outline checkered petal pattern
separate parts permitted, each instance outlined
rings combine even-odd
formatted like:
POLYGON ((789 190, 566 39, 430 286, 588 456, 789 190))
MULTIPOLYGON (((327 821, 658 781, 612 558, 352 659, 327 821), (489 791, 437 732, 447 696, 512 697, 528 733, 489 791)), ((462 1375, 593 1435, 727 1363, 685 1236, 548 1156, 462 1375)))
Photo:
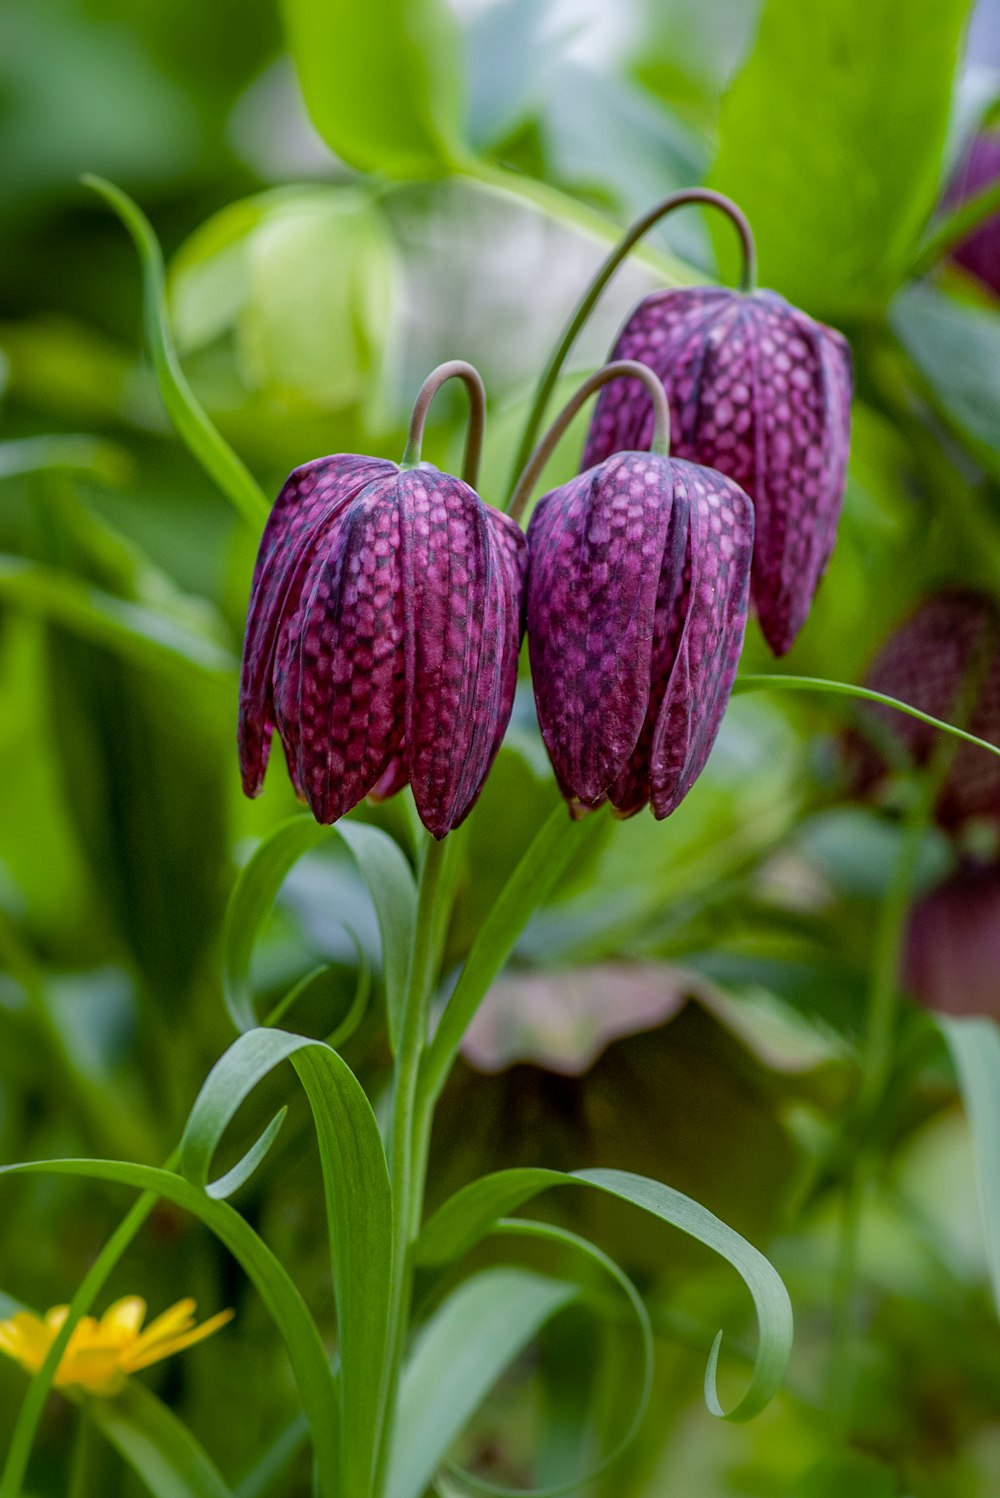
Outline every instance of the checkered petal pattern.
MULTIPOLYGON (((620 335, 610 358, 639 360, 662 378, 671 406, 671 447, 675 456, 719 470, 739 485, 754 501, 756 529, 752 582, 754 607, 769 645, 777 655, 787 652, 804 622, 834 545, 845 483, 853 379, 850 349, 840 334, 806 316, 770 291, 745 294, 721 288, 688 288, 654 293, 639 304, 620 335)), ((605 385, 597 404, 583 456, 585 469, 617 452, 649 446, 653 422, 651 401, 639 381, 623 379, 605 385)))
MULTIPOLYGON (((942 199, 942 207, 954 208, 1000 179, 1000 130, 980 131, 970 142, 942 199)), ((1000 297, 1000 213, 994 213, 954 248, 952 258, 1000 297)))
POLYGON ((641 451, 617 454, 542 498, 529 524, 528 640, 539 723, 558 781, 572 809, 581 812, 607 800, 625 817, 649 804, 658 819, 673 812, 701 772, 717 734, 739 660, 746 625, 754 516, 748 497, 726 477, 695 465, 641 451))
POLYGON ((271 731, 277 726, 295 788, 321 823, 335 822, 369 793, 384 797, 410 783, 421 820, 439 839, 460 822, 475 802, 501 741, 512 707, 521 634, 526 540, 513 521, 486 506, 468 485, 427 465, 406 471, 381 460, 339 455, 307 464, 289 477, 265 529, 252 585, 240 696, 239 746, 244 788, 251 796, 261 789, 271 731))

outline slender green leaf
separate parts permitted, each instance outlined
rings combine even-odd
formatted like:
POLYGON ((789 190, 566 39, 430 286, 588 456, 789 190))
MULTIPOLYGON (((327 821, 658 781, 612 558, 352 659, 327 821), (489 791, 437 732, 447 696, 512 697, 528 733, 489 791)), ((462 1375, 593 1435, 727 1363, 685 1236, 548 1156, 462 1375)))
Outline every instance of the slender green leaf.
POLYGON ((1000 746, 995 745, 943 720, 937 719, 902 701, 863 686, 818 678, 775 674, 750 674, 738 677, 733 688, 734 694, 750 691, 772 689, 823 693, 842 696, 880 704, 897 710, 947 734, 1000 756, 1000 746))
POLYGON ((435 1092, 441 1087, 460 1047, 463 1036, 485 994, 505 964, 531 914, 542 903, 570 862, 601 823, 595 817, 575 823, 561 804, 552 811, 525 852, 480 929, 430 1045, 425 1065, 429 1088, 435 1092))
POLYGON ((89 1418, 119 1452, 155 1498, 231 1498, 231 1492, 204 1449, 187 1428, 160 1400, 141 1384, 130 1381, 115 1399, 90 1399, 84 1407, 89 1418))
POLYGON ((423 1328, 406 1367, 401 1384, 399 1412, 387 1482, 387 1498, 420 1498, 453 1444, 503 1371, 537 1334, 543 1324, 578 1297, 578 1287, 521 1268, 501 1267, 484 1271, 460 1285, 423 1328))
MULTIPOLYGON (((343 1492, 367 1494, 381 1413, 386 1360, 393 1245, 391 1199, 388 1171, 378 1126, 365 1093, 345 1062, 325 1043, 273 1029, 255 1029, 240 1036, 213 1068, 192 1110, 181 1145, 181 1167, 190 1181, 214 1195, 228 1186, 227 1178, 208 1187, 212 1158, 230 1119, 259 1081, 284 1060, 291 1060, 307 1093, 317 1132, 326 1200, 341 1361, 342 1440, 341 1447, 343 1492)), ((236 1167, 238 1180, 246 1174, 236 1167)))
MULTIPOLYGON (((214 1199, 173 1171, 115 1160, 64 1159, 22 1163, 0 1167, 0 1176, 54 1174, 109 1181, 163 1197, 199 1218, 230 1251, 255 1285, 285 1341, 310 1428, 318 1466, 323 1476, 324 1498, 338 1498, 339 1441, 336 1416, 339 1405, 337 1385, 313 1319, 296 1286, 268 1247, 231 1206, 214 1199)), ((21 1487, 18 1473, 11 1479, 4 1470, 3 1498, 15 1498, 21 1487)))
POLYGON ((274 1441, 265 1455, 238 1484, 235 1490, 235 1498, 261 1498, 272 1489, 289 1464, 307 1442, 309 1433, 308 1423, 302 1415, 296 1415, 274 1441))
POLYGON ((233 656, 211 637, 197 633, 175 619, 144 606, 110 594, 70 574, 10 555, 0 555, 0 601, 68 628, 87 639, 108 646, 127 659, 143 665, 187 673, 193 669, 201 675, 231 682, 239 665, 233 656))
POLYGON ((356 168, 405 178, 435 172, 457 163, 465 153, 461 140, 463 101, 461 96, 462 58, 457 23, 443 0, 301 0, 284 0, 283 7, 289 46, 296 64, 305 100, 316 129, 336 154, 356 168))
POLYGON ((748 1420, 764 1408, 782 1383, 790 1354, 793 1331, 792 1311, 787 1292, 776 1270, 759 1251, 699 1203, 669 1187, 644 1177, 615 1170, 587 1170, 570 1173, 540 1169, 519 1169, 495 1173, 470 1184, 444 1204, 423 1229, 414 1252, 419 1263, 442 1264, 460 1256, 489 1232, 498 1219, 554 1185, 586 1184, 635 1205, 693 1237, 725 1258, 743 1278, 753 1298, 759 1326, 759 1346, 749 1387, 734 1409, 724 1413, 716 1393, 715 1376, 721 1333, 712 1350, 705 1381, 705 1400, 712 1413, 734 1421, 748 1420))
POLYGON ((298 816, 284 823, 262 841, 238 876, 227 910, 223 941, 223 990, 226 1003, 237 1029, 246 1030, 258 1025, 250 976, 253 947, 286 875, 299 858, 325 841, 340 839, 351 854, 372 896, 382 941, 383 976, 391 1037, 394 1047, 398 1038, 416 907, 416 889, 409 863, 393 839, 376 827, 346 820, 333 827, 320 826, 309 816, 298 816))
POLYGON ((736 197, 755 227, 763 282, 822 316, 883 307, 899 283, 937 198, 954 82, 971 0, 821 0, 766 0, 754 50, 723 103, 719 128, 720 147, 710 184, 736 197))
POLYGON ((107 180, 88 174, 82 181, 103 197, 129 231, 141 260, 143 277, 143 299, 145 331, 163 403, 177 432, 191 452, 253 530, 259 532, 271 508, 262 490, 208 417, 190 387, 180 365, 169 326, 163 259, 158 241, 147 218, 129 196, 107 180))
POLYGON ((950 1050, 970 1125, 988 1260, 996 1305, 1000 1314, 1000 1030, 994 1020, 986 1017, 957 1017, 938 1015, 938 1021, 950 1050))

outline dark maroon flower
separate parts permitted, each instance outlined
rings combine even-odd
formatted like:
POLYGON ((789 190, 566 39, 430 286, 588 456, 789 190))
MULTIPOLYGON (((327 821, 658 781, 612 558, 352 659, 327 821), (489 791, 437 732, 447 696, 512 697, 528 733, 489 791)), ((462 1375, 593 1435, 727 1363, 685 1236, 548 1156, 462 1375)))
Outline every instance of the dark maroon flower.
POLYGON ((957 1015, 987 1015, 1000 1020, 1000 868, 965 858, 951 876, 923 897, 911 911, 905 951, 904 979, 907 989, 928 1008, 941 1013, 957 1015))
MULTIPOLYGON (((988 742, 1000 743, 1000 610, 989 594, 953 587, 929 598, 893 633, 877 655, 865 679, 868 686, 944 721, 954 721, 988 742)), ((962 743, 955 752, 934 813, 943 827, 955 829, 972 820, 984 818, 1000 822, 1000 759, 975 746, 962 743)), ((926 764, 940 738, 939 731, 893 709, 875 705, 864 709, 878 731, 872 741, 852 743, 854 788, 863 793, 877 787, 889 772, 893 742, 916 765, 926 764)))
POLYGON ((463 819, 476 800, 509 720, 516 681, 526 554, 525 538, 516 523, 483 503, 469 485, 428 465, 403 469, 388 461, 351 455, 318 459, 292 471, 265 527, 251 590, 240 693, 239 746, 244 789, 252 797, 261 789, 274 726, 282 737, 292 780, 319 822, 334 822, 372 791, 386 796, 409 782, 424 825, 439 839, 463 819))
MULTIPOLYGON (((619 337, 610 358, 639 360, 662 378, 670 400, 672 450, 676 456, 717 469, 739 484, 754 501, 756 525, 751 593, 763 633, 775 654, 787 652, 805 620, 834 544, 843 495, 849 445, 852 368, 849 346, 839 333, 815 321, 768 290, 749 294, 721 288, 689 288, 653 293, 640 303, 619 337)), ((649 397, 636 379, 608 385, 600 396, 582 459, 585 468, 617 452, 643 448, 653 426, 649 397)))
POLYGON ((753 508, 740 487, 717 472, 648 452, 626 452, 609 459, 541 498, 529 524, 528 638, 539 723, 560 787, 573 808, 591 808, 607 800, 626 817, 650 803, 656 818, 666 817, 680 803, 705 764, 727 704, 745 633, 753 532, 753 508))
MULTIPOLYGON (((943 196, 942 206, 953 208, 981 191, 1000 178, 1000 131, 982 131, 973 138, 943 196)), ((952 258, 1000 297, 1000 212, 986 220, 952 250, 952 258)))

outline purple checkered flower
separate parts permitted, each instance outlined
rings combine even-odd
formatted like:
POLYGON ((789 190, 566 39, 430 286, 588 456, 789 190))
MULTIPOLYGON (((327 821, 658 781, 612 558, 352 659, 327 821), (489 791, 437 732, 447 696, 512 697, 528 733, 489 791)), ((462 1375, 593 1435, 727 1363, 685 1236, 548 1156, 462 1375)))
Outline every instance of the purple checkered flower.
POLYGON ((666 817, 678 806, 704 767, 727 705, 742 646, 746 621, 753 536, 753 509, 739 486, 719 473, 686 462, 638 451, 618 454, 541 498, 530 520, 527 616, 530 657, 540 728, 560 786, 572 809, 580 812, 608 801, 625 817, 650 804, 656 818, 666 817))
MULTIPOLYGON (((1000 130, 982 131, 973 137, 942 199, 942 207, 954 208, 1000 179, 1000 130)), ((1000 297, 1000 213, 995 213, 981 224, 952 250, 952 258, 1000 297)))
POLYGON ((238 738, 244 790, 252 797, 261 789, 274 727, 283 741, 291 779, 319 822, 333 823, 371 792, 384 796, 410 784, 423 825, 438 839, 461 822, 475 802, 502 739, 512 707, 521 634, 526 542, 518 525, 484 503, 467 484, 426 464, 409 469, 375 458, 341 455, 308 462, 291 473, 266 524, 253 579, 243 657, 238 738))
MULTIPOLYGON (((852 366, 848 345, 839 333, 816 322, 769 290, 747 294, 720 287, 658 291, 644 299, 626 324, 610 357, 636 360, 652 368, 664 382, 670 402, 672 449, 676 456, 717 469, 739 484, 754 501, 756 527, 752 576, 752 597, 763 632, 775 655, 787 652, 805 621, 834 544, 843 495, 849 443, 852 366)), ((601 392, 583 456, 585 468, 615 453, 644 447, 653 425, 649 397, 636 380, 614 382, 601 392)))

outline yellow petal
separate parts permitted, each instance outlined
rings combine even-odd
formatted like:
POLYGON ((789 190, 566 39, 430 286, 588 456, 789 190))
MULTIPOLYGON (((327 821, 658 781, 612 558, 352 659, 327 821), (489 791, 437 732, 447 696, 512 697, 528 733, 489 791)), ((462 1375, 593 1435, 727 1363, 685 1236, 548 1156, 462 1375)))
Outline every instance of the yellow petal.
POLYGON ((69 1305, 59 1305, 49 1309, 46 1313, 44 1320, 46 1326, 57 1332, 61 1329, 69 1314, 69 1305))
POLYGON ((10 1341, 11 1355, 17 1358, 30 1371, 34 1372, 40 1367, 51 1345, 54 1335, 39 1318, 30 1313, 20 1312, 4 1324, 10 1341))
POLYGON ((158 1362, 207 1338, 234 1318, 234 1311, 230 1309, 221 1312, 195 1328, 183 1331, 172 1337, 157 1340, 150 1345, 140 1346, 141 1340, 121 1354, 120 1363, 125 1372, 132 1373, 158 1362))
POLYGON ((190 1298, 185 1298, 166 1310, 149 1324, 136 1340, 131 1351, 136 1351, 147 1348, 153 1343, 172 1337, 193 1325, 196 1302, 190 1298))
POLYGON ((138 1335, 146 1313, 146 1303, 140 1296, 127 1296, 114 1303, 106 1310, 101 1318, 100 1325, 102 1340, 108 1340, 118 1347, 134 1340, 138 1335))
POLYGON ((76 1353, 68 1353, 61 1361, 54 1383, 57 1388, 78 1387, 98 1396, 107 1397, 119 1392, 124 1383, 124 1373, 120 1366, 117 1349, 92 1347, 76 1353))

